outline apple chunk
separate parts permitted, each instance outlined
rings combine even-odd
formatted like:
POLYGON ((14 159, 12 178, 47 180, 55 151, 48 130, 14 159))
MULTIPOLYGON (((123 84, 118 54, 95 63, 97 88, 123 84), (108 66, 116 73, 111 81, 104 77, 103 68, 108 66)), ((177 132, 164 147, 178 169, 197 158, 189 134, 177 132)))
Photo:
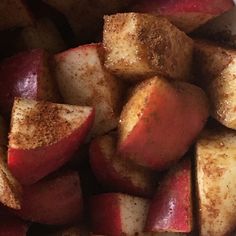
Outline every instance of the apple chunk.
POLYGON ((65 164, 79 147, 79 146, 89 131, 94 119, 94 110, 89 107, 84 107, 51 103, 17 98, 14 103, 11 122, 11 128, 9 136, 8 165, 14 176, 24 185, 28 185, 33 183, 65 164))
POLYGON ((190 76, 193 48, 193 41, 188 36, 173 25, 166 19, 162 17, 157 17, 149 14, 131 13, 121 13, 104 17, 104 21, 103 42, 106 53, 105 62, 105 66, 115 75, 131 80, 139 80, 160 74, 164 76, 179 80, 188 80, 190 76))
POLYGON ((83 205, 81 192, 79 175, 75 172, 71 171, 68 171, 64 173, 58 173, 54 176, 40 181, 30 186, 26 186, 24 189, 23 200, 21 209, 14 212, 23 219, 44 224, 52 224, 54 225, 67 224, 79 221, 82 213, 83 205))
POLYGON ((169 170, 167 174, 161 182, 155 195, 150 204, 149 211, 145 228, 147 232, 180 232, 187 233, 192 231, 192 202, 191 173, 191 162, 189 159, 185 159, 177 164, 173 169, 169 170))
POLYGON ((92 131, 92 136, 101 135, 117 127, 119 115, 119 111, 122 95, 121 82, 109 73, 103 66, 104 56, 104 52, 102 44, 90 44, 77 47, 58 54, 55 57, 55 73, 60 91, 66 103, 71 104, 76 104, 89 106, 93 106, 96 110, 95 122, 92 131))
POLYGON ((0 108, 4 115, 8 115, 11 111, 15 96, 16 97, 21 97, 34 99, 39 100, 47 100, 55 102, 59 99, 59 96, 56 87, 55 82, 52 77, 50 73, 49 64, 49 56, 44 50, 40 49, 36 49, 29 52, 23 52, 6 59, 1 62, 0 67, 0 87, 4 88, 0 94, 0 108))
POLYGON ((210 99, 211 111, 211 115, 223 125, 229 128, 236 129, 236 116, 235 112, 236 102, 236 91, 235 93, 236 85, 236 51, 234 50, 227 49, 212 43, 204 41, 197 41, 195 45, 195 57, 196 74, 198 79, 198 83, 203 87, 207 94, 210 99))
POLYGON ((224 128, 217 130, 211 130, 205 131, 199 139, 196 145, 196 181, 199 205, 198 211, 199 215, 199 224, 201 235, 208 236, 218 235, 216 236, 230 235, 235 230, 236 220, 236 209, 235 205, 236 193, 236 184, 235 180, 236 176, 236 135, 234 131, 224 128))
POLYGON ((99 137, 92 141, 90 148, 90 161, 91 167, 98 181, 110 190, 128 193, 133 195, 146 196, 150 196, 153 192, 154 188, 154 184, 155 178, 153 172, 137 165, 129 161, 130 160, 125 160, 118 155, 116 155, 116 139, 114 135, 108 135, 99 137))
POLYGON ((149 205, 149 200, 143 199, 144 198, 135 197, 118 193, 106 193, 108 194, 103 194, 92 197, 90 203, 90 212, 91 218, 92 232, 96 234, 115 236, 126 235, 134 235, 139 234, 143 232, 147 214, 149 205))
POLYGON ((141 165, 158 170, 162 170, 168 167, 174 162, 181 158, 186 152, 203 127, 208 117, 208 101, 205 94, 201 89, 194 85, 183 82, 175 82, 171 83, 160 77, 154 77, 143 82, 135 88, 131 97, 123 109, 119 129, 119 135, 118 152, 125 158, 129 158, 141 165))
POLYGON ((14 27, 21 27, 33 24, 33 21, 32 16, 27 6, 24 2, 23 0, 4 0, 0 1, 0 30, 3 30, 14 27))
POLYGON ((182 0, 154 0, 148 1, 142 0, 132 9, 135 11, 154 14, 163 16, 170 20, 171 22, 182 30, 186 32, 190 32, 197 28, 201 25, 205 23, 209 20, 231 9, 234 5, 232 0, 182 0))

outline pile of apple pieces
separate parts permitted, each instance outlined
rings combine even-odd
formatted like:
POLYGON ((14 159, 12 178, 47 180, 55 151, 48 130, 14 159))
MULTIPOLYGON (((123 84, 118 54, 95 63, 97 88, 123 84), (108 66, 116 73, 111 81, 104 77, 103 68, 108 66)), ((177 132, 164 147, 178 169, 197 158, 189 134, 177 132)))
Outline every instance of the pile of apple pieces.
MULTIPOLYGON (((90 142, 89 155, 90 166, 96 178, 107 192, 84 199, 85 207, 90 209, 90 232, 102 235, 130 235, 150 233, 158 235, 163 232, 185 235, 193 230, 192 200, 192 153, 185 155, 197 138, 195 155, 196 165, 195 171, 199 202, 199 226, 201 235, 224 235, 234 230, 233 220, 236 213, 234 206, 234 162, 233 149, 234 131, 222 127, 217 131, 208 130, 200 134, 208 117, 209 107, 207 95, 210 99, 211 115, 223 125, 236 130, 234 119, 234 64, 235 52, 206 42, 194 41, 164 18, 135 13, 125 13, 105 17, 103 44, 84 45, 61 53, 54 56, 54 65, 50 66, 50 57, 44 50, 40 49, 16 55, 3 61, 0 66, 0 82, 5 89, 0 95, 0 105, 2 113, 7 119, 11 112, 11 122, 8 147, 8 167, 17 181, 7 171, 5 165, 1 164, 3 172, 2 176, 4 187, 1 202, 14 210, 2 209, 5 228, 0 228, 2 235, 9 233, 25 235, 30 221, 51 225, 68 225, 80 222, 83 206, 79 174, 65 166, 77 151, 82 142, 90 142), (192 66, 193 61, 203 90, 192 84, 192 66), (123 100, 123 93, 128 86, 128 95, 123 100), (160 176, 156 176, 157 172, 167 170, 160 176), (55 82, 50 70, 54 70, 55 82), (127 85, 124 80, 132 82, 127 85), (25 221, 19 220, 15 215, 25 221)), ((83 234, 78 227, 64 232, 77 231, 69 234, 83 234)), ((2 146, 4 156, 5 142, 2 146)))

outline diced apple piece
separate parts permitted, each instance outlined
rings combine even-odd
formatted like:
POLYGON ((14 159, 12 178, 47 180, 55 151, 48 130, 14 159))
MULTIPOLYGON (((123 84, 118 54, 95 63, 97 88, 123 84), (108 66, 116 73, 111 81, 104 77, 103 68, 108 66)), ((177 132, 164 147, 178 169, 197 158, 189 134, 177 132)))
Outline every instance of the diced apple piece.
POLYGON ((79 175, 73 171, 69 171, 64 173, 58 173, 54 176, 40 181, 30 186, 24 187, 24 193, 23 197, 22 208, 18 211, 14 212, 23 219, 44 224, 50 224, 54 225, 67 224, 79 221, 82 213, 83 204, 80 186, 80 182, 79 175))
POLYGON ((66 163, 77 149, 88 133, 93 122, 94 116, 94 110, 89 107, 84 107, 68 105, 57 104, 40 101, 36 101, 19 98, 15 100, 12 113, 11 128, 9 136, 8 165, 13 174, 22 184, 27 185, 34 183, 51 172, 54 171, 66 163))
POLYGON ((90 161, 91 167, 95 175, 101 184, 102 184, 110 190, 141 196, 148 196, 150 197, 153 192, 154 188, 154 184, 155 178, 153 172, 142 167, 136 165, 128 160, 125 160, 118 155, 116 155, 116 138, 112 135, 106 135, 98 138, 92 141, 90 148, 90 161))
POLYGON ((235 205, 236 193, 236 184, 235 180, 236 176, 236 135, 234 131, 224 128, 221 130, 209 130, 202 134, 196 145, 196 174, 197 178, 196 181, 199 204, 198 210, 199 216, 199 224, 201 235, 206 236, 218 236, 229 235, 235 230, 236 216, 236 209, 235 205))
POLYGON ((134 13, 123 13, 109 16, 105 16, 105 22, 103 34, 103 41, 106 54, 105 66, 113 73, 124 78, 134 80, 150 77, 159 74, 179 80, 185 80, 189 79, 192 61, 193 43, 191 39, 164 18, 146 14, 134 13))
POLYGON ((1 208, 0 213, 0 223, 1 221, 0 228, 0 236, 24 236, 28 235, 26 234, 28 230, 29 225, 25 222, 12 215, 8 214, 10 213, 1 212, 2 210, 1 208))
POLYGON ((197 28, 201 25, 205 23, 209 20, 231 9, 234 5, 232 0, 200 0, 202 1, 196 0, 153 0, 149 1, 141 0, 133 9, 134 11, 153 14, 163 16, 170 20, 171 22, 182 30, 186 32, 190 32, 197 28))
POLYGON ((149 205, 149 200, 145 199, 122 194, 116 193, 106 193, 108 194, 103 194, 92 197, 90 204, 90 212, 91 218, 92 232, 96 234, 115 236, 126 235, 138 235, 143 232, 147 214, 149 205))
POLYGON ((2 61, 0 65, 0 87, 4 88, 0 94, 0 108, 4 115, 9 115, 11 111, 14 100, 15 97, 19 97, 35 99, 40 100, 46 100, 56 102, 59 98, 58 92, 56 88, 55 82, 52 77, 50 73, 49 64, 49 56, 44 50, 40 49, 36 49, 29 52, 23 52, 2 61))
POLYGON ((21 27, 33 24, 33 21, 32 16, 28 8, 25 4, 23 0, 4 0, 0 1, 0 30, 3 30, 14 27, 21 27))
POLYGON ((198 78, 201 85, 205 90, 207 94, 210 99, 211 105, 211 115, 222 124, 227 127, 234 129, 236 129, 236 115, 235 111, 236 103, 236 94, 235 90, 236 86, 236 50, 229 50, 207 42, 197 41, 195 48, 195 64, 198 78))
POLYGON ((21 200, 22 190, 21 186, 18 182, 12 175, 7 166, 5 162, 5 155, 1 147, 0 148, 0 202, 4 205, 10 208, 16 209, 20 209, 21 207, 21 200))
POLYGON ((17 38, 17 48, 21 50, 28 50, 38 48, 42 48, 46 50, 51 53, 57 53, 65 49, 66 45, 63 39, 55 25, 50 19, 44 18, 39 20, 32 26, 27 27, 23 29, 22 30, 17 38))
POLYGON ((179 232, 188 233, 192 231, 192 202, 191 171, 191 162, 189 159, 185 159, 177 164, 173 169, 169 170, 167 174, 161 182, 155 195, 150 204, 149 211, 145 228, 147 232, 179 232))
POLYGON ((119 129, 119 135, 118 152, 125 158, 129 158, 139 164, 153 169, 160 170, 165 169, 182 157, 186 153, 188 149, 202 129, 208 117, 208 101, 206 95, 201 89, 194 85, 176 81, 171 83, 160 77, 154 77, 143 82, 135 88, 131 97, 123 109, 119 129))
POLYGON ((94 126, 92 132, 92 136, 95 136, 99 134, 103 134, 117 127, 119 116, 119 111, 122 95, 121 82, 112 76, 103 66, 104 56, 104 52, 102 44, 88 44, 90 45, 85 45, 66 51, 55 56, 55 72, 60 91, 66 103, 71 104, 75 104, 91 106, 95 107, 96 113, 94 126))

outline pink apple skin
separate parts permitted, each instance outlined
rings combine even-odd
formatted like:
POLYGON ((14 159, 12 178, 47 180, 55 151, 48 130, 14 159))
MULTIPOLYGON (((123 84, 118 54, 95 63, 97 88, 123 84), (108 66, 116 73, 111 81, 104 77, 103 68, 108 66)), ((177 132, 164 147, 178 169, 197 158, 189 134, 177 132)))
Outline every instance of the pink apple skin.
POLYGON ((119 137, 118 151, 123 157, 132 159, 136 163, 149 168, 157 170, 164 170, 183 156, 194 141, 202 129, 209 115, 208 99, 205 94, 201 89, 194 85, 182 82, 173 82, 171 83, 164 79, 159 77, 155 77, 141 83, 134 91, 130 99, 123 109, 119 129, 119 137), (132 129, 130 127, 132 123, 132 129))
POLYGON ((159 15, 163 15, 186 32, 190 32, 192 31, 209 20, 231 9, 234 5, 232 0, 200 0, 202 1, 196 0, 153 0, 149 1, 141 0, 134 8, 135 11, 140 11, 146 13, 150 13, 159 15))
POLYGON ((74 131, 71 135, 52 145, 31 150, 24 150, 9 148, 8 151, 8 164, 9 168, 13 174, 20 183, 24 185, 30 185, 36 182, 48 174, 57 169, 66 163, 70 159, 73 154, 79 147, 79 146, 83 141, 92 125, 94 118, 94 113, 91 114, 86 121, 78 130, 74 131))
POLYGON ((21 210, 15 212, 18 216, 24 219, 44 224, 50 224, 57 225, 74 223, 79 221, 81 217, 82 213, 83 206, 79 175, 73 171, 68 171, 64 173, 57 173, 57 175, 50 178, 48 178, 30 186, 24 187, 24 192, 22 206, 21 210))
POLYGON ((116 138, 112 135, 107 135, 105 136, 99 137, 93 140, 90 147, 90 162, 92 170, 99 182, 110 190, 126 193, 133 195, 146 197, 150 197, 153 193, 154 188, 155 176, 153 172, 145 168, 138 166, 133 163, 123 159, 115 154, 116 138))
POLYGON ((26 234, 28 230, 29 225, 25 222, 20 219, 19 219, 13 215, 9 214, 5 209, 0 209, 0 223, 1 221, 0 228, 0 236, 26 236, 26 234))
POLYGON ((108 232, 113 236, 120 236, 122 232, 122 227, 120 219, 120 212, 119 199, 112 194, 103 194, 101 195, 95 196, 91 198, 90 205, 90 214, 92 225, 92 229, 95 234, 100 234, 102 235, 106 233, 104 232, 108 232))
POLYGON ((9 115, 11 111, 14 100, 14 97, 18 97, 29 98, 39 100, 46 100, 50 101, 55 102, 59 100, 59 95, 56 86, 55 82, 50 74, 49 67, 49 55, 42 49, 36 49, 34 50, 20 53, 2 61, 0 65, 0 87, 4 88, 0 94, 0 109, 3 115, 9 115))
POLYGON ((162 181, 152 201, 151 202, 147 219, 145 231, 149 232, 180 232, 187 233, 192 231, 192 195, 191 178, 191 163, 190 159, 185 159, 178 163, 175 167, 169 171, 162 181))

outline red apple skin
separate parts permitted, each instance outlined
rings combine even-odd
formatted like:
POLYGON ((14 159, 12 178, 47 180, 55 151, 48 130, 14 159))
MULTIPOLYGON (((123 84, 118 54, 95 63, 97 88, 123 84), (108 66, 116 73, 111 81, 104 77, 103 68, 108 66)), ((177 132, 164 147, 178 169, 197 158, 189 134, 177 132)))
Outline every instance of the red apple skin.
POLYGON ((90 162, 92 170, 99 182, 110 190, 126 193, 133 195, 144 197, 149 197, 153 194, 154 186, 154 181, 155 177, 152 171, 143 168, 135 165, 134 163, 127 161, 116 155, 115 150, 116 142, 115 144, 116 138, 112 135, 107 135, 96 138, 92 142, 90 148, 90 162), (135 182, 134 178, 137 178, 137 175, 139 175, 139 180, 146 184, 142 184, 135 182), (115 165, 122 166, 118 171, 115 167, 115 165), (103 148, 107 147, 108 150, 104 151, 103 148), (107 158, 106 155, 110 155, 107 158))
POLYGON ((46 100, 54 102, 59 101, 60 98, 55 82, 51 76, 49 69, 49 55, 42 49, 36 49, 31 51, 23 52, 8 58, 1 62, 0 67, 0 87, 4 88, 0 94, 0 109, 3 115, 9 115, 11 111, 15 97, 20 97, 38 100, 46 100))
POLYGON ((28 230, 29 225, 25 222, 20 219, 19 219, 13 215, 10 214, 4 209, 1 209, 0 218, 0 223, 1 221, 0 228, 0 236, 26 236, 26 234, 28 230), (3 210, 3 212, 1 211, 3 210))
POLYGON ((8 165, 10 170, 19 182, 24 185, 30 185, 36 182, 48 174, 54 171, 66 163, 71 157, 79 147, 84 140, 93 123, 95 114, 93 110, 84 123, 79 129, 75 130, 72 134, 56 143, 52 145, 41 147, 34 149, 25 150, 10 148, 8 150, 8 165))
POLYGON ((190 159, 185 159, 178 163, 174 168, 169 171, 162 181, 150 205, 146 225, 145 231, 150 232, 180 232, 187 233, 192 231, 192 202, 191 173, 191 163, 190 159))
POLYGON ((110 235, 115 236, 120 236, 122 232, 122 227, 120 219, 120 214, 119 199, 113 196, 115 195, 111 193, 112 194, 105 194, 94 196, 91 198, 90 205, 90 214, 92 225, 93 232, 97 232, 95 233, 103 235, 105 231, 106 232, 110 232, 110 235), (109 224, 108 221, 108 216, 112 216, 109 219, 109 224), (100 223, 104 220, 104 224, 100 223))
POLYGON ((118 152, 126 158, 130 158, 138 164, 156 170, 164 170, 181 158, 187 151, 190 146, 195 140, 202 129, 209 115, 209 111, 208 100, 203 90, 194 85, 182 82, 175 82, 171 83, 162 78, 155 77, 141 83, 134 91, 133 95, 123 109, 119 129, 120 138, 118 146, 118 152), (138 117, 136 124, 128 133, 125 130, 127 120, 132 120, 134 115, 138 117), (145 100, 140 111, 140 105, 137 101, 137 94, 144 96, 140 91, 144 91, 146 87, 149 91, 145 91, 145 100), (133 107, 138 107, 134 114, 129 110, 133 107))
POLYGON ((24 193, 23 198, 22 207, 19 211, 15 211, 15 215, 16 214, 23 219, 44 224, 55 225, 69 224, 71 223, 78 222, 81 218, 83 206, 82 196, 81 192, 79 175, 74 171, 68 171, 64 173, 57 173, 57 175, 51 177, 38 182, 38 183, 28 186, 24 188, 24 193))
POLYGON ((91 230, 94 234, 99 235, 121 236, 122 235, 141 235, 144 230, 145 222, 147 216, 149 204, 150 204, 149 200, 142 198, 124 194, 118 193, 106 193, 99 195, 93 196, 90 200, 90 210, 91 230))
POLYGON ((194 0, 153 0, 149 1, 141 0, 134 8, 135 11, 140 11, 146 13, 150 13, 164 16, 166 17, 184 31, 186 32, 190 32, 192 31, 209 20, 231 9, 234 5, 232 0, 200 0, 202 1, 194 0))

